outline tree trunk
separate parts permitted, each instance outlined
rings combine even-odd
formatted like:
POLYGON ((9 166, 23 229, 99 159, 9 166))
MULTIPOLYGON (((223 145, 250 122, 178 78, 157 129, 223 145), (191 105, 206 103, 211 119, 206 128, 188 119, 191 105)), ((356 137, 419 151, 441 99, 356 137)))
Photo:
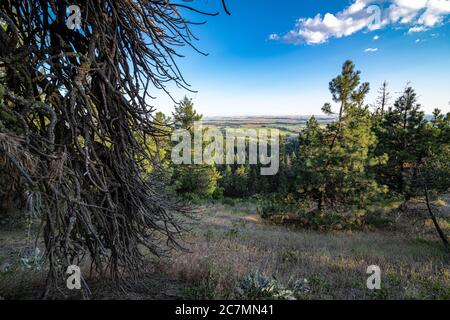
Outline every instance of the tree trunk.
POLYGON ((429 197, 428 187, 426 185, 425 188, 425 195, 427 208, 430 216, 439 235, 439 236, 444 244, 444 246, 448 249, 450 248, 448 240, 446 236, 439 225, 439 224, 433 212, 430 204, 429 197))

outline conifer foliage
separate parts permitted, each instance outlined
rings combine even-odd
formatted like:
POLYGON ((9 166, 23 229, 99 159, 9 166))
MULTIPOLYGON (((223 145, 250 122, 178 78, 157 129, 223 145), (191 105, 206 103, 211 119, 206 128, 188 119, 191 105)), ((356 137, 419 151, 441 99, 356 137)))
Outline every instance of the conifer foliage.
POLYGON ((326 205, 356 205, 363 208, 367 199, 384 190, 370 173, 369 167, 381 164, 385 157, 376 157, 370 152, 377 140, 372 130, 370 112, 364 100, 369 90, 369 83, 360 83, 360 72, 355 70, 354 64, 350 61, 346 61, 343 66, 341 74, 332 80, 329 86, 333 101, 338 104, 338 113, 333 113, 331 103, 326 103, 322 109, 328 115, 337 114, 337 120, 323 128, 319 125, 315 118, 309 120, 305 129, 300 136, 300 147, 298 167, 299 171, 300 190, 314 198, 317 202, 319 210, 324 210, 326 205))

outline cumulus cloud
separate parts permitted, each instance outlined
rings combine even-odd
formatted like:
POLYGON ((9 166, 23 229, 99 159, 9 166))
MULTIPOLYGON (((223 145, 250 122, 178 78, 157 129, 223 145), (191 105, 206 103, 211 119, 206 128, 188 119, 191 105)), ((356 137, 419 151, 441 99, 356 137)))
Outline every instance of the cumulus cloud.
POLYGON ((318 14, 313 17, 298 19, 295 28, 282 36, 277 35, 271 40, 282 40, 289 43, 298 44, 307 44, 311 45, 324 43, 333 38, 339 38, 346 37, 361 31, 370 31, 377 30, 392 25, 410 25, 410 32, 422 32, 443 23, 446 16, 450 14, 450 0, 354 0, 351 5, 339 12, 333 13, 318 14))
POLYGON ((413 22, 418 16, 421 10, 422 10, 426 7, 428 0, 394 0, 388 10, 388 14, 389 16, 390 22, 395 23, 397 22, 403 24, 408 24, 413 22))
POLYGON ((339 38, 348 36, 364 29, 374 30, 380 28, 379 23, 374 22, 380 22, 375 7, 371 7, 370 5, 377 2, 376 0, 357 0, 344 10, 336 14, 328 13, 324 15, 318 14, 312 18, 302 18, 298 19, 295 29, 287 33, 282 39, 288 42, 295 43, 320 44, 325 42, 331 37, 339 38))
POLYGON ((450 0, 428 0, 425 12, 422 15, 419 20, 419 23, 423 24, 430 27, 434 26, 438 24, 442 23, 445 17, 450 14, 450 0))
POLYGON ((377 35, 376 34, 373 38, 374 41, 376 41, 380 39, 381 38, 377 35))
POLYGON ((363 51, 365 52, 372 53, 373 52, 377 52, 378 50, 378 48, 368 48, 363 51))

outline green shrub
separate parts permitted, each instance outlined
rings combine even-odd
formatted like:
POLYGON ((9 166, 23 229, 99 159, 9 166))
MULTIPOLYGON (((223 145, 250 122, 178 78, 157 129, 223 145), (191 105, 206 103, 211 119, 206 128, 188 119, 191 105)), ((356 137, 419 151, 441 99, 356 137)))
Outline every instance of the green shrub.
POLYGON ((273 196, 263 197, 259 198, 258 205, 258 211, 260 215, 263 219, 267 219, 274 215, 289 213, 297 213, 304 210, 310 206, 310 202, 307 200, 300 201, 296 200, 292 194, 289 194, 285 196, 273 196))
POLYGON ((302 280, 298 280, 290 283, 285 287, 274 278, 270 279, 261 274, 260 272, 256 271, 245 276, 242 280, 238 289, 238 296, 243 299, 252 300, 295 300, 302 296, 305 293, 309 292, 309 287, 306 279, 302 280))
POLYGON ((258 211, 261 217, 276 224, 287 224, 301 228, 305 228, 323 231, 336 230, 359 230, 363 228, 366 222, 365 218, 366 214, 366 210, 357 209, 353 210, 349 209, 349 212, 339 213, 335 211, 324 211, 312 210, 311 201, 307 199, 297 200, 290 194, 284 197, 273 196, 259 201, 258 211))
POLYGON ((236 205, 236 201, 232 198, 226 197, 221 200, 222 204, 227 205, 233 207, 236 205))

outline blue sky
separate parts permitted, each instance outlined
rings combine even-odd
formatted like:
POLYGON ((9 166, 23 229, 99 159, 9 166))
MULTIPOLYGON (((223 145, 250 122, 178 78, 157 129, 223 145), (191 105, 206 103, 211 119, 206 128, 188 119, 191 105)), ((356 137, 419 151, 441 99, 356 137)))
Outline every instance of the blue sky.
MULTIPOLYGON (((438 107, 450 113, 450 0, 239 0, 227 0, 228 7, 233 15, 227 16, 222 12, 219 16, 208 18, 190 13, 188 17, 195 20, 207 20, 207 25, 195 26, 193 30, 199 40, 195 42, 196 47, 210 54, 205 57, 188 48, 180 50, 186 57, 178 60, 178 64, 188 82, 197 93, 191 93, 171 87, 175 99, 181 99, 185 94, 193 99, 197 110, 206 116, 267 115, 301 115, 320 114, 323 103, 331 100, 328 90, 328 82, 339 73, 343 62, 350 58, 362 72, 362 80, 370 82, 372 88, 366 103, 374 102, 378 87, 386 79, 393 96, 397 96, 409 80, 418 93, 420 101, 427 113, 438 107)), ((220 0, 194 0, 194 6, 211 11, 221 11, 220 0)), ((170 114, 174 104, 166 97, 160 94, 154 103, 159 110, 170 114)))

